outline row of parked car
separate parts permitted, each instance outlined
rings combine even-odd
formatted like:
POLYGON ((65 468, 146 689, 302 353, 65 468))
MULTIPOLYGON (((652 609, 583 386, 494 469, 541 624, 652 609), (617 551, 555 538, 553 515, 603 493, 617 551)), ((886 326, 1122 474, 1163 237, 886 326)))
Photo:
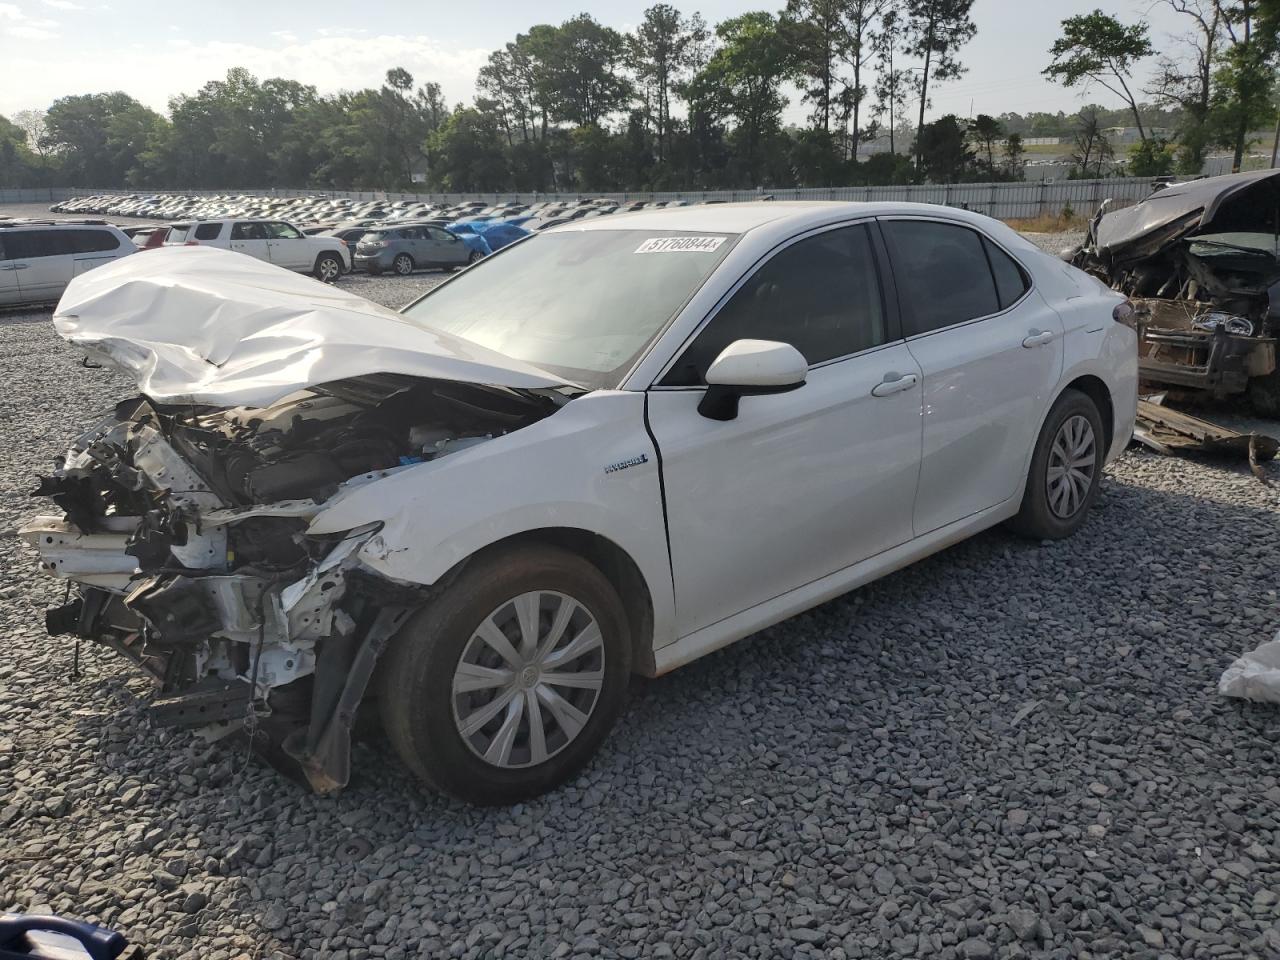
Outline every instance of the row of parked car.
POLYGON ((605 199, 592 200, 439 204, 417 200, 365 201, 321 196, 285 198, 242 195, 201 196, 128 194, 78 197, 51 205, 51 212, 156 219, 169 221, 120 227, 139 250, 174 244, 211 245, 243 253, 330 281, 349 271, 406 275, 420 269, 452 269, 465 266, 531 233, 567 222, 657 207, 688 205, 688 201, 638 201, 623 203, 605 199))

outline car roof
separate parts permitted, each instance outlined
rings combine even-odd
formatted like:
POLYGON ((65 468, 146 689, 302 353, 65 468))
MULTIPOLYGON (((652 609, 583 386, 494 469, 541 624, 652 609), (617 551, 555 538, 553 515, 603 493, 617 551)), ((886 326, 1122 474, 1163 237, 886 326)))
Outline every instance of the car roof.
POLYGON ((753 201, 741 203, 698 205, 683 207, 649 208, 627 213, 620 212, 604 217, 578 218, 556 227, 553 232, 604 230, 669 230, 690 231, 703 230, 715 233, 744 233, 769 225, 795 231, 857 216, 880 216, 900 214, 940 217, 976 223, 980 220, 988 224, 993 221, 970 212, 940 205, 901 202, 815 201, 753 201))

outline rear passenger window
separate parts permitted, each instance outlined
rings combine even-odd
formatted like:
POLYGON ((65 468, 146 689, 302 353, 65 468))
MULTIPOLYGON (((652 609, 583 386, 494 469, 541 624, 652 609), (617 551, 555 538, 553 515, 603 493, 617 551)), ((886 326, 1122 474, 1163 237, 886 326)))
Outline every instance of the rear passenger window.
POLYGON ((1025 275, 1017 263, 1007 254, 984 236, 983 242, 995 281, 1001 309, 1005 309, 1021 298, 1029 286, 1025 275))
POLYGON ((110 251, 118 249, 120 244, 115 234, 105 230, 73 230, 67 232, 70 236, 75 252, 80 254, 110 251))
POLYGON ((885 343, 887 336, 878 272, 867 226, 857 225, 828 231, 803 239, 782 250, 756 271, 713 318, 663 381, 664 385, 703 385, 707 368, 730 343, 745 338, 786 342, 797 348, 811 365, 852 354, 885 343))
POLYGON ((921 334, 999 312, 1001 307, 981 236, 977 232, 962 226, 922 220, 887 220, 882 223, 893 261, 894 273, 904 312, 904 323, 908 334, 921 334))
POLYGON ((218 223, 203 223, 196 226, 194 235, 196 240, 212 240, 217 239, 221 232, 222 225, 218 223))

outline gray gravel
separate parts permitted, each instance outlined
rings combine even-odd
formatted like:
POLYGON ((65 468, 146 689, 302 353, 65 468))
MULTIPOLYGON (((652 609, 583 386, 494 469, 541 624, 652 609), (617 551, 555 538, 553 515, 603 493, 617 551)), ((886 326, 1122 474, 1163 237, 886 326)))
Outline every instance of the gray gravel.
MULTIPOLYGON (((1280 955, 1280 783, 1277 710, 1218 698, 1214 686, 1222 667, 1280 627, 1276 598, 1278 487, 1263 487, 1243 468, 1165 459, 1134 449, 1110 469, 1094 518, 1074 540, 1038 546, 995 530, 658 680, 635 683, 630 707, 598 760, 569 788, 516 809, 474 810, 422 793, 378 739, 356 755, 354 785, 338 798, 319 799, 230 748, 146 725, 147 684, 113 657, 85 648, 81 680, 71 680, 71 645, 43 635, 42 610, 62 592, 32 571, 32 558, 10 535, 0 539, 7 577, 0 589, 0 910, 52 911, 112 924, 161 957, 527 957, 1247 957, 1280 955)), ((91 414, 127 393, 130 385, 103 370, 83 370, 40 315, 23 314, 0 327, 2 530, 33 512, 24 490, 91 414)), ((395 304, 436 276, 363 281, 363 292, 395 304)))

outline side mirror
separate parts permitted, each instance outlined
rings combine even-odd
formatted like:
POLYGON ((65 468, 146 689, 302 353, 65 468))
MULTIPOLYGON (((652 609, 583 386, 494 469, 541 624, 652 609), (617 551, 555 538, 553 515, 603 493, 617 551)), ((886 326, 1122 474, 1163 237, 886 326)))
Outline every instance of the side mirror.
POLYGON ((706 372, 707 391, 698 406, 698 413, 710 419, 728 421, 737 417, 740 397, 745 396, 771 394, 791 391, 804 385, 809 365, 803 355, 790 344, 773 341, 742 339, 728 345, 710 366, 706 372))

